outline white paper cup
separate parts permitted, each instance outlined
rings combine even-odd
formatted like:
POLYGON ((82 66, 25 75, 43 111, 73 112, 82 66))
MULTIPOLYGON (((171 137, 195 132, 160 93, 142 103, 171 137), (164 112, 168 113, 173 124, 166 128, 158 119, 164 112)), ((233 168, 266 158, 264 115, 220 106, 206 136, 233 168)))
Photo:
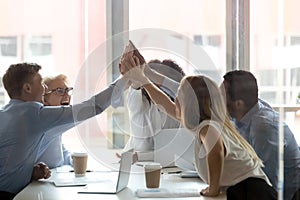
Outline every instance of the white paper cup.
POLYGON ((159 188, 160 182, 161 171, 162 167, 160 163, 152 163, 150 164, 146 164, 144 167, 145 174, 146 186, 148 188, 159 188))
POLYGON ((84 152, 75 152, 71 154, 71 156, 73 160, 73 165, 75 176, 78 177, 85 176, 86 171, 87 167, 88 154, 84 152))

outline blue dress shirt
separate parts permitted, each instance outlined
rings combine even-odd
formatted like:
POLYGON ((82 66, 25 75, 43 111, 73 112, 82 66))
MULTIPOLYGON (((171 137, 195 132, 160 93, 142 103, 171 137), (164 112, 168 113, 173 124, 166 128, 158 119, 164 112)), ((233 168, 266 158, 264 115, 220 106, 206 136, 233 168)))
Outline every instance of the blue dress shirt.
POLYGON ((62 142, 62 136, 60 135, 54 138, 51 137, 52 133, 46 133, 40 146, 40 150, 38 152, 36 163, 41 162, 43 162, 47 164, 47 165, 50 169, 64 165, 73 165, 71 155, 71 153, 67 150, 62 142))
POLYGON ((0 109, 0 153, 0 191, 4 191, 16 194, 30 182, 33 168, 37 158, 38 151, 46 132, 53 134, 53 138, 58 136, 67 130, 75 126, 77 123, 94 116, 100 113, 112 104, 115 106, 122 104, 121 95, 126 84, 124 83, 125 79, 118 79, 118 80, 102 91, 87 101, 71 106, 45 106, 41 103, 37 102, 26 102, 12 98, 9 103, 0 109))
MULTIPOLYGON (((238 122, 235 122, 237 128, 243 137, 252 145, 258 156, 262 159, 265 166, 263 169, 276 190, 278 186, 278 173, 279 169, 278 150, 279 119, 279 114, 271 108, 272 107, 260 99, 257 104, 238 122)), ((298 145, 293 134, 287 125, 284 123, 284 200, 290 200, 294 194, 300 187, 300 153, 298 145)))

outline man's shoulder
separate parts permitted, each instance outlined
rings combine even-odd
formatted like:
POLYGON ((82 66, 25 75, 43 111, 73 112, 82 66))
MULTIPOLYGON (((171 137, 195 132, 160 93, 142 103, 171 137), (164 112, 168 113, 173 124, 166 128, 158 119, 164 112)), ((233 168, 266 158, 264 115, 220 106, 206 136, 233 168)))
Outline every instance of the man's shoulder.
POLYGON ((258 108, 255 113, 254 112, 251 118, 258 123, 261 122, 261 123, 266 122, 271 122, 271 123, 277 120, 278 116, 278 114, 270 105, 265 102, 261 100, 258 103, 258 108))
POLYGON ((17 104, 14 106, 25 107, 29 109, 38 109, 36 108, 40 109, 41 107, 45 107, 44 106, 42 103, 33 101, 27 101, 29 102, 25 102, 17 104))
POLYGON ((23 102, 19 101, 21 102, 11 103, 9 104, 4 107, 3 107, 2 111, 7 112, 19 112, 23 113, 27 111, 40 110, 40 109, 45 106, 41 103, 37 102, 23 102))

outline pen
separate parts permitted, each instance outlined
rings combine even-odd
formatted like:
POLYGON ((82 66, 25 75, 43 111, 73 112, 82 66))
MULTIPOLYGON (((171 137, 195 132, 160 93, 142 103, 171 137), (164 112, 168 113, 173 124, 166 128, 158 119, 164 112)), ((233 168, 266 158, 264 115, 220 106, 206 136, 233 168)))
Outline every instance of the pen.
POLYGON ((168 174, 177 174, 183 172, 181 171, 170 171, 172 172, 168 172, 168 174))
MULTIPOLYGON (((92 172, 92 170, 86 170, 86 172, 92 172)), ((70 170, 69 172, 74 172, 74 170, 70 170)))

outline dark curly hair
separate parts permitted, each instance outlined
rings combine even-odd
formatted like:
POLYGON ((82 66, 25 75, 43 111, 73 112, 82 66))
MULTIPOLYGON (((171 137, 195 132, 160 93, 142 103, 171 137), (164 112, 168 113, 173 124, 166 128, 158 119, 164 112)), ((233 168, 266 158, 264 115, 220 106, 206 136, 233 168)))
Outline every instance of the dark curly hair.
MULTIPOLYGON (((152 69, 178 82, 180 82, 183 77, 185 76, 185 74, 181 67, 174 61, 170 59, 166 59, 162 61, 161 61, 157 59, 153 59, 155 60, 151 60, 148 62, 148 66, 152 69)), ((142 93, 147 99, 150 105, 151 102, 151 99, 145 89, 142 89, 142 93)), ((168 95, 171 100, 174 101, 173 97, 170 96, 166 93, 164 94, 168 95)))

